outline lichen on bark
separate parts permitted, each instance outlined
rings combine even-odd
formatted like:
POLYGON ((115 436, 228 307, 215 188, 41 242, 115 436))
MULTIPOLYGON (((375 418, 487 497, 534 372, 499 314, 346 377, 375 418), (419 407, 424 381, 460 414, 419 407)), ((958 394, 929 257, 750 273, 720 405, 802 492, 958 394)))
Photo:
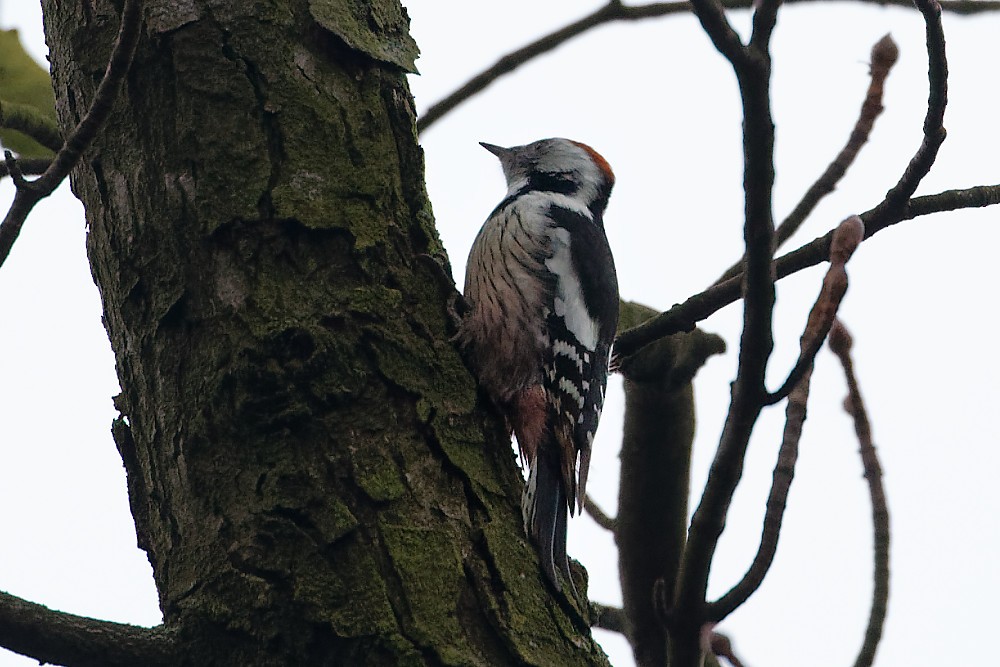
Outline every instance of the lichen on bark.
MULTIPOLYGON (((73 189, 86 205, 90 265, 99 286, 122 389, 114 435, 125 462, 139 543, 150 556, 166 625, 179 631, 189 664, 245 665, 314 664, 605 664, 605 658, 565 599, 544 588, 535 558, 520 529, 518 476, 505 427, 477 398, 475 384, 451 343, 446 302, 450 294, 419 255, 445 256, 433 225, 404 69, 315 21, 315 4, 302 0, 188 0, 182 3, 148 0, 144 38, 110 123, 73 177, 73 189)), ((65 128, 78 121, 94 91, 94 75, 118 13, 110 0, 81 4, 43 1, 60 122, 65 128)), ((379 0, 365 6, 383 19, 403 10, 395 1, 379 0)), ((400 23, 387 20, 367 27, 396 41, 400 23)))

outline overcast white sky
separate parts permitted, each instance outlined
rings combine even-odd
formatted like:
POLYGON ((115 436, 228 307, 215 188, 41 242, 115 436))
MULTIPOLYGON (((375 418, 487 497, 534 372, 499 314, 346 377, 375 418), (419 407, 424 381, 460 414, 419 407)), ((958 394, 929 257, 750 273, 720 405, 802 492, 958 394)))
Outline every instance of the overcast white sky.
MULTIPOLYGON (((909 221, 864 243, 849 268, 852 283, 841 315, 856 337, 855 360, 874 425, 892 517, 892 584, 889 616, 877 665, 943 665, 974 661, 996 629, 1000 544, 996 401, 1000 394, 995 255, 1000 243, 1000 208, 909 221)), ((461 284, 466 254, 478 227, 505 191, 498 164, 476 143, 519 144, 550 135, 589 142, 610 161, 619 179, 605 221, 618 265, 622 296, 663 309, 702 289, 739 255, 741 239, 740 119, 734 77, 690 16, 602 27, 504 78, 423 135, 430 191, 440 231, 461 284)), ((100 302, 85 261, 83 211, 66 187, 32 214, 0 278, 0 589, 70 612, 147 625, 160 621, 149 565, 135 543, 121 463, 110 436, 116 381, 113 358, 100 321, 100 302)), ((782 218, 845 142, 867 87, 870 45, 890 31, 902 53, 887 86, 884 113, 858 163, 794 241, 807 242, 847 216, 876 205, 918 145, 927 91, 923 25, 916 11, 824 2, 783 8, 774 37, 774 111, 777 128, 776 216, 782 218)), ((758 594, 721 625, 749 667, 852 664, 867 620, 872 569, 870 510, 851 424, 840 408, 845 389, 840 370, 825 350, 817 364, 798 468, 775 565, 758 594)), ((411 87, 422 110, 511 49, 602 4, 576 1, 480 3, 408 0, 413 32, 423 52, 411 87)), ((1000 17, 945 17, 951 75, 946 144, 919 193, 1000 182, 1000 113, 994 77, 1000 57, 1000 17)), ((739 579, 755 552, 783 416, 782 407, 772 409, 758 427, 712 575, 711 593, 718 596, 739 579)), ((697 381, 699 429, 692 480, 696 503, 722 424, 734 369, 741 309, 732 305, 702 325, 726 337, 732 351, 709 362, 697 381)), ((771 384, 777 386, 797 354, 798 336, 822 275, 815 269, 781 283, 771 384)), ((620 603, 612 539, 585 518, 570 525, 570 552, 590 568, 593 599, 620 603)), ((589 489, 606 509, 614 511, 622 397, 615 381, 596 448, 589 489)), ((5 2, 0 11, 0 28, 17 27, 32 54, 45 58, 37 2, 5 2)), ((633 664, 627 645, 612 633, 597 633, 616 667, 633 664)), ((0 667, 37 663, 0 651, 0 667)), ((745 33, 749 14, 736 11, 730 18, 745 33)), ((3 211, 12 196, 6 181, 0 191, 3 211)))

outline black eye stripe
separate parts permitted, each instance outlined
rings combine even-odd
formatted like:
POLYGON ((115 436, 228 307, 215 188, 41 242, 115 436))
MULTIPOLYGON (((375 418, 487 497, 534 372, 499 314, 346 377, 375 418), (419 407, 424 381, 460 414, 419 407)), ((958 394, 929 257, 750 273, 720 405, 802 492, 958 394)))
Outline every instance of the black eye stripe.
POLYGON ((531 190, 541 192, 552 192, 562 194, 573 194, 579 189, 579 185, 573 177, 573 172, 535 172, 529 175, 527 190, 531 190))

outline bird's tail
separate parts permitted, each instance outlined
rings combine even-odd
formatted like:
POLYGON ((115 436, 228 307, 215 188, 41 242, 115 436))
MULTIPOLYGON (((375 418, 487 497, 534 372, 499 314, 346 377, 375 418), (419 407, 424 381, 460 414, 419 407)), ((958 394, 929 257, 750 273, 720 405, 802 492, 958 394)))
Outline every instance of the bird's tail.
POLYGON ((554 457, 548 456, 546 451, 538 451, 530 467, 529 476, 522 495, 522 512, 526 531, 535 542, 544 572, 557 590, 561 590, 557 569, 561 571, 576 596, 576 591, 570 572, 566 548, 568 511, 569 505, 566 497, 560 465, 554 457))

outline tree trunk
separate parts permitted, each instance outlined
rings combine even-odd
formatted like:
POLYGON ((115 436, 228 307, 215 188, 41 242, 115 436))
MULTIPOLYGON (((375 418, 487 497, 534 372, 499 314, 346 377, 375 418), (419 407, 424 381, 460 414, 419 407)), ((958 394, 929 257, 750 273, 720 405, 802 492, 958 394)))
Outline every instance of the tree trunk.
MULTIPOLYGON (((89 258, 101 295, 122 389, 113 431, 126 468, 138 540, 152 563, 166 627, 179 637, 183 665, 578 665, 607 663, 575 605, 546 587, 520 524, 518 475, 503 423, 477 402, 475 383, 451 344, 447 300, 452 291, 422 254, 445 257, 433 225, 405 73, 415 54, 404 14, 395 0, 358 3, 311 0, 149 0, 145 5, 143 39, 110 123, 73 175, 73 188, 86 206, 89 258)), ((80 122, 106 64, 118 23, 118 2, 43 0, 60 121, 65 129, 80 122)))
MULTIPOLYGON (((691 458, 695 432, 694 376, 710 356, 725 352, 725 342, 717 335, 696 329, 657 340, 623 361, 620 370, 625 379, 626 404, 615 542, 619 553, 619 571, 626 624, 625 633, 632 648, 637 667, 661 667, 668 664, 669 638, 667 612, 670 606, 686 538, 691 458)), ((655 310, 634 302, 624 302, 619 327, 625 331, 657 315, 655 310)))

